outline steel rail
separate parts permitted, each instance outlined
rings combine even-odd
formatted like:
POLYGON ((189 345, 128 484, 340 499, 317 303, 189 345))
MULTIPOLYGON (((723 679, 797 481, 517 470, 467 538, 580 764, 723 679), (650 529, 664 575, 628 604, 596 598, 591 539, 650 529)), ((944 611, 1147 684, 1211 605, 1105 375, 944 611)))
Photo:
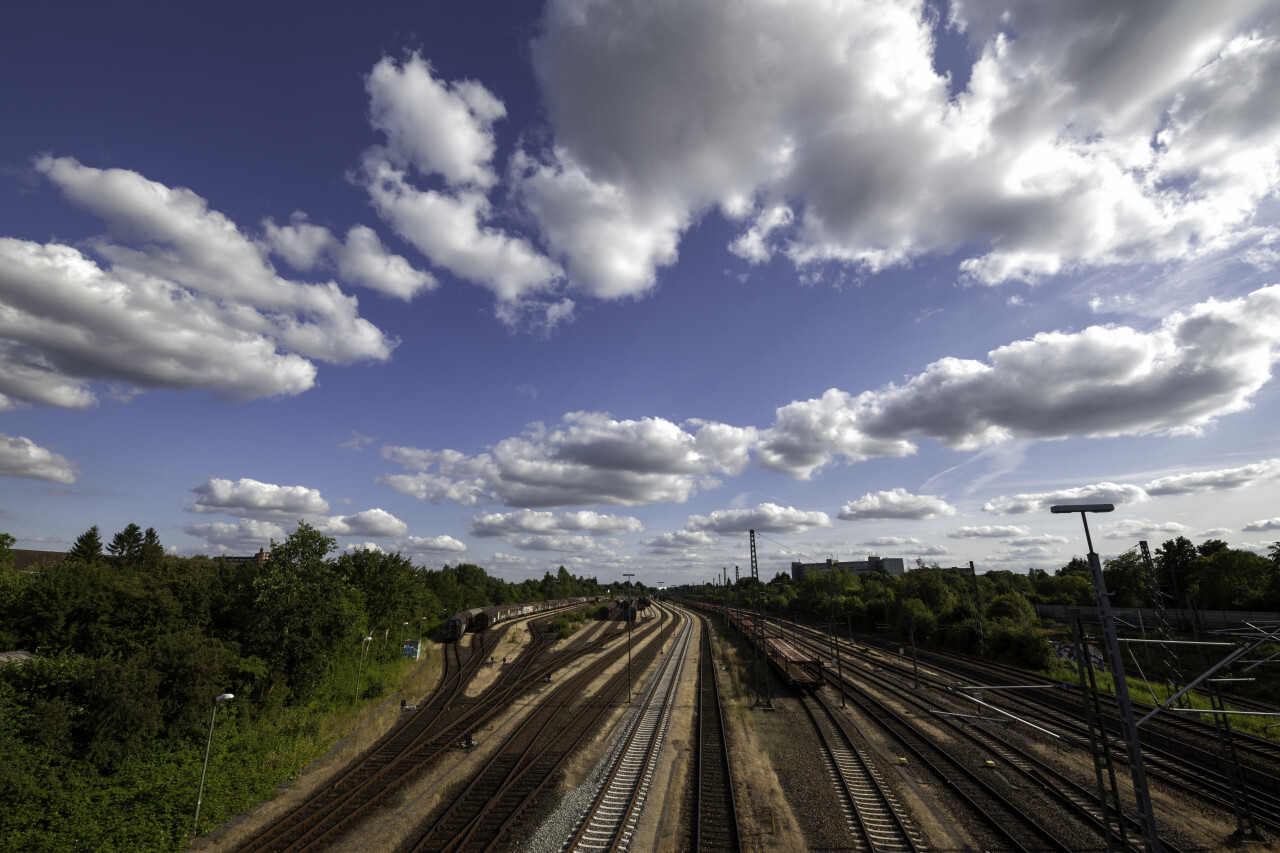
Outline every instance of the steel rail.
POLYGON ((922 853, 924 847, 915 830, 902 814, 903 808, 883 783, 871 762, 855 745, 843 723, 821 694, 802 695, 802 703, 819 736, 847 808, 849 823, 867 853, 922 853))
MULTIPOLYGON (((432 824, 412 847, 414 853, 427 850, 454 851, 474 843, 487 850, 492 847, 604 717, 611 712, 615 700, 626 687, 625 673, 617 674, 566 723, 559 715, 584 693, 583 687, 619 660, 620 648, 594 664, 587 670, 560 684, 555 694, 542 702, 534 712, 534 717, 549 716, 563 724, 563 728, 547 737, 542 744, 532 741, 523 746, 521 756, 514 756, 516 763, 510 771, 498 762, 504 757, 511 763, 514 734, 510 736, 500 753, 479 773, 465 791, 432 824), (454 828, 451 838, 439 838, 452 814, 462 808, 469 791, 476 791, 486 772, 496 773, 500 778, 485 782, 489 793, 481 793, 483 801, 470 803, 471 815, 463 826, 454 828), (476 839, 483 824, 500 811, 502 801, 514 797, 516 802, 506 807, 505 817, 495 829, 490 823, 488 839, 476 839), (531 786, 525 778, 534 773, 531 786)), ((656 641, 637 654, 636 665, 645 667, 656 655, 656 641)), ((652 627, 655 634, 666 635, 665 617, 652 627)), ((651 630, 647 626, 641 629, 643 639, 651 630)))
MULTIPOLYGON (((466 678, 461 677, 443 702, 436 702, 437 716, 425 719, 422 710, 389 734, 275 825, 240 848, 243 853, 255 853, 260 850, 289 851, 312 849, 351 825, 390 792, 417 775, 425 765, 451 748, 456 739, 500 710, 496 705, 502 700, 529 687, 527 676, 540 653, 555 640, 544 631, 535 632, 535 646, 521 655, 516 669, 505 674, 489 704, 484 702, 447 716, 451 703, 513 622, 507 622, 500 630, 483 633, 479 652, 473 651, 466 662, 466 678)), ((531 627, 549 621, 545 612, 528 621, 531 627)))
POLYGON ((471 780, 419 838, 413 850, 425 850, 438 843, 440 850, 454 849, 470 841, 484 818, 494 810, 496 803, 519 783, 530 770, 591 707, 590 702, 566 725, 560 714, 584 694, 585 688, 618 659, 617 649, 613 655, 598 659, 585 669, 557 685, 551 695, 543 699, 531 715, 524 719, 514 731, 505 736, 505 744, 473 776, 471 780), (464 822, 457 827, 455 817, 464 814, 464 822), (550 731, 553 724, 563 726, 557 731, 550 731), (451 833, 448 838, 437 838, 443 833, 451 833), (476 797, 483 797, 481 802, 475 803, 476 797))
POLYGON ((732 853, 741 853, 742 845, 723 708, 715 670, 711 633, 713 629, 711 621, 704 616, 700 616, 702 632, 699 667, 697 747, 695 776, 697 783, 694 799, 691 842, 693 853, 728 851, 732 853))
POLYGON ((662 668, 653 680, 621 751, 600 791, 580 822, 578 829, 562 848, 566 853, 577 849, 613 851, 626 850, 634 833, 635 825, 647 795, 648 785, 655 770, 655 762, 662 745, 692 631, 692 618, 683 615, 683 626, 670 655, 666 656, 662 668))

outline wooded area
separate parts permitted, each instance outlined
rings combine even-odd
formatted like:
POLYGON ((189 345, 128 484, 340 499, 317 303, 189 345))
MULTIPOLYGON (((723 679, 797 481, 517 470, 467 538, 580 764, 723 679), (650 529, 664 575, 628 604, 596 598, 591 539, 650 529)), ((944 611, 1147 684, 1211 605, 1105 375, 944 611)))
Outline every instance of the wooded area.
POLYGON ((450 614, 472 607, 597 594, 602 585, 564 570, 512 585, 468 564, 426 570, 397 554, 366 550, 334 555, 335 541, 304 522, 284 542, 273 542, 265 563, 166 555, 154 531, 130 525, 104 548, 96 526, 79 538, 64 560, 26 573, 12 570, 12 537, 0 533, 0 649, 25 649, 36 654, 22 663, 0 667, 0 830, 0 851, 180 850, 189 840, 214 696, 227 692, 236 696, 219 707, 201 818, 200 832, 272 795, 277 785, 292 778, 335 739, 334 716, 352 713, 358 675, 362 706, 397 688, 413 664, 400 653, 403 640, 430 637, 450 614))

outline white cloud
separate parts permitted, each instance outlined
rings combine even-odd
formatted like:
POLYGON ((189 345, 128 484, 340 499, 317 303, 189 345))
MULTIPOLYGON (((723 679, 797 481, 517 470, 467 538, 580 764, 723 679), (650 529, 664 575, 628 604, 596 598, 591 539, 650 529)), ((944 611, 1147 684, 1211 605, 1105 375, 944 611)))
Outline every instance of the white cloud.
POLYGON ((351 438, 338 444, 339 447, 355 450, 363 450, 365 447, 377 442, 375 438, 361 434, 355 430, 351 430, 351 438))
POLYGON ((483 537, 504 536, 526 533, 548 534, 570 532, 584 532, 590 535, 616 536, 620 534, 642 532, 643 524, 635 517, 599 514, 593 511, 579 511, 556 514, 525 509, 510 513, 486 513, 473 518, 468 527, 472 535, 483 537))
POLYGON ((522 550, 560 552, 595 553, 614 554, 600 540, 589 536, 545 535, 527 535, 511 537, 507 540, 516 547, 522 550))
POLYGON ((279 523, 242 518, 233 523, 211 523, 186 526, 182 529, 187 534, 206 541, 207 545, 199 550, 211 553, 223 553, 245 555, 254 553, 261 548, 270 549, 271 540, 283 541, 287 535, 284 527, 279 523))
POLYGON ((537 162, 521 153, 512 163, 522 203, 537 220, 548 246, 555 255, 565 259, 571 284, 580 291, 604 300, 644 294, 656 284, 656 267, 672 265, 676 260, 679 235, 689 221, 662 204, 648 202, 611 183, 593 180, 566 151, 558 150, 547 156, 551 162, 537 162))
POLYGON ((815 528, 830 526, 831 522, 827 514, 820 511, 805 511, 766 502, 753 508, 732 510, 718 510, 706 515, 693 515, 686 521, 685 530, 689 532, 709 532, 722 535, 743 533, 751 529, 774 533, 798 533, 815 528))
POLYGON ((1280 530, 1280 517, 1265 519, 1251 522, 1245 525, 1243 530, 1252 532, 1257 531, 1267 531, 1280 530))
POLYGON ((904 383, 854 395, 834 389, 817 398, 780 407, 773 426, 762 434, 761 464, 803 478, 838 458, 854 462, 875 456, 903 456, 915 451, 910 439, 924 435, 955 449, 970 450, 1015 439, 1118 436, 1157 433, 1196 433, 1220 417, 1248 408, 1253 394, 1269 380, 1280 333, 1280 286, 1270 286, 1229 302, 1209 300, 1165 319, 1160 328, 1148 333, 1118 326, 1094 326, 1077 333, 1049 332, 990 351, 985 361, 944 357, 904 383))
POLYGON ((490 502, 526 508, 600 504, 630 505, 668 501, 682 502, 712 481, 713 474, 738 474, 747 464, 755 430, 694 421, 688 430, 661 418, 618 421, 603 413, 576 412, 564 415, 559 428, 551 429, 540 423, 531 425, 523 436, 505 439, 485 452, 472 457, 454 450, 435 451, 404 447, 383 447, 383 456, 417 473, 382 476, 378 481, 419 499, 449 500, 468 505, 490 502))
POLYGON ((59 454, 36 444, 26 437, 0 434, 0 476, 27 478, 50 481, 69 485, 75 483, 80 470, 76 464, 59 454))
POLYGON ((494 154, 493 123, 506 115, 505 106, 478 82, 470 80, 447 84, 435 79, 431 65, 415 53, 402 64, 386 57, 377 63, 365 81, 370 100, 370 119, 372 126, 386 135, 388 153, 397 162, 411 164, 424 174, 441 174, 450 185, 472 184, 482 187, 490 187, 496 180, 490 165, 494 154))
POLYGON ((408 525, 390 513, 379 508, 374 508, 346 516, 336 516, 320 519, 317 525, 321 532, 333 536, 358 536, 391 537, 401 536, 407 532, 408 525))
POLYGON ((806 480, 818 470, 840 457, 851 463, 885 456, 899 457, 914 454, 915 446, 904 438, 891 436, 876 438, 869 435, 861 423, 860 411, 862 398, 857 398, 832 387, 820 398, 790 403, 777 409, 773 426, 762 434, 762 445, 759 451, 760 465, 806 480))
POLYGON ((271 217, 263 221, 266 242, 274 253, 285 259, 292 267, 301 271, 313 270, 334 241, 328 228, 310 223, 306 214, 295 210, 288 225, 278 226, 271 217))
POLYGON ((641 292, 675 250, 674 241, 706 211, 716 206, 745 227, 730 249, 756 263, 780 251, 799 267, 831 260, 876 270, 930 253, 966 250, 965 272, 982 283, 1037 277, 1073 267, 1175 261, 1227 246, 1249 227, 1255 207, 1279 186, 1280 115, 1270 100, 1280 84, 1279 49, 1269 29, 1250 30, 1258 2, 1110 4, 963 3, 952 10, 975 61, 967 89, 953 93, 935 69, 932 17, 921 0, 705 4, 552 0, 532 50, 556 138, 534 175, 544 182, 530 205, 575 278, 598 292, 641 292), (593 225, 626 233, 615 252, 586 238, 593 225))
MULTIPOLYGON (((416 53, 401 63, 384 57, 366 79, 373 127, 386 135, 386 145, 371 148, 364 153, 360 177, 378 214, 435 264, 487 288, 505 303, 542 295, 561 279, 561 269, 524 238, 509 235, 489 223, 494 214, 486 191, 497 181, 491 165, 494 152, 493 122, 505 115, 504 105, 475 80, 447 84, 436 79, 430 65, 416 53), (422 178, 441 175, 447 185, 443 191, 419 187, 413 182, 412 169, 422 178)), ((562 301, 551 300, 561 308, 542 318, 549 323, 565 317, 562 301)), ((510 320, 519 313, 499 312, 499 316, 510 320)))
POLYGON ((355 226, 348 231, 345 242, 336 245, 333 249, 339 275, 345 280, 360 284, 407 301, 421 291, 434 289, 438 283, 430 274, 413 268, 404 257, 388 252, 374 231, 366 226, 355 226))
POLYGON ((679 555, 691 551, 713 547, 716 543, 716 537, 704 531, 681 530, 658 535, 642 541, 642 545, 650 554, 667 555, 679 555))
POLYGON ((393 543, 396 549, 411 556, 417 556, 461 553, 467 551, 467 546, 458 540, 447 535, 432 537, 421 537, 409 536, 398 539, 393 543))
POLYGON ((1196 472, 1159 478, 1148 483, 1144 487, 1148 494, 1155 496, 1206 493, 1241 488, 1262 480, 1268 480, 1280 477, 1280 458, 1271 458, 1239 467, 1196 472))
POLYGON ((1103 483, 1048 492, 1018 494, 1011 497, 1001 496, 984 504, 983 511, 1001 515, 1048 511, 1052 505, 1074 503, 1110 503, 1118 505, 1146 502, 1150 499, 1145 490, 1134 484, 1103 483))
POLYGON ((1032 548, 1043 548, 1048 553, 1052 553, 1052 546, 1064 545, 1071 541, 1068 537, 1048 534, 1041 534, 1037 535, 1029 535, 1017 536, 1006 539, 1003 543, 1015 548, 1027 549, 1032 548))
POLYGON ((928 519, 954 515, 958 511, 941 498, 931 495, 914 495, 901 488, 865 494, 860 500, 847 502, 838 516, 844 520, 885 519, 928 519))
POLYGON ((360 284, 407 301, 420 291, 434 289, 438 283, 429 274, 413 268, 405 258, 388 252, 375 232, 366 226, 359 225, 349 229, 345 242, 338 241, 326 228, 310 223, 304 213, 295 210, 288 226, 278 226, 269 218, 263 222, 267 245, 296 269, 309 272, 321 265, 324 260, 331 259, 343 281, 360 284))
MULTIPOLYGON (((982 510, 998 514, 1017 514, 1047 510, 1052 505, 1062 503, 1112 503, 1117 505, 1140 503, 1159 497, 1207 493, 1243 488, 1258 482, 1280 477, 1280 459, 1273 458, 1232 468, 1193 472, 1157 478, 1141 486, 1134 484, 1121 484, 1109 482, 1048 492, 1019 494, 1012 497, 1001 496, 985 504, 982 510)), ((1191 529, 1180 525, 1184 531, 1191 529)))
POLYGON ((944 546, 928 544, 915 537, 884 536, 863 541, 858 544, 871 548, 892 548, 900 552, 909 553, 914 556, 941 556, 951 553, 944 546))
POLYGON ((104 218, 115 238, 99 237, 88 242, 98 260, 71 246, 0 238, 0 409, 27 403, 83 408, 96 402, 90 382, 115 381, 136 388, 208 388, 239 399, 302 393, 313 385, 317 369, 310 359, 343 363, 388 359, 395 342, 358 315, 356 299, 344 295, 335 284, 308 284, 280 278, 267 262, 264 248, 190 190, 163 186, 125 169, 91 169, 70 158, 41 157, 35 170, 59 187, 70 201, 104 218))
POLYGON ((318 490, 300 486, 282 486, 245 478, 234 481, 214 477, 205 483, 190 490, 200 496, 185 508, 189 511, 199 513, 222 513, 261 520, 297 521, 300 517, 326 513, 330 506, 318 490))
POLYGON ((1139 539, 1156 539, 1186 535, 1193 528, 1176 522, 1159 522, 1148 519, 1123 519, 1115 522, 1099 518, 1094 529, 1104 528, 1103 538, 1120 540, 1139 539))
POLYGON ((982 526, 963 526, 946 533, 950 538, 1001 538, 1021 536, 1026 536, 1030 534, 1030 530, 1027 526, 1011 525, 984 525, 982 526))

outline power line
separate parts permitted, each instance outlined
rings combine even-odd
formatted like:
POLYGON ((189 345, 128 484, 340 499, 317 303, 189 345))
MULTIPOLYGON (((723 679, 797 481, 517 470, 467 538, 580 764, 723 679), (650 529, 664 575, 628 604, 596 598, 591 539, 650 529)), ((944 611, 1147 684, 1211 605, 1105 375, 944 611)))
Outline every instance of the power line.
POLYGON ((756 535, 769 541, 785 550, 789 551, 807 559, 812 562, 817 562, 816 558, 813 557, 798 550, 785 545, 761 533, 757 529, 756 535))

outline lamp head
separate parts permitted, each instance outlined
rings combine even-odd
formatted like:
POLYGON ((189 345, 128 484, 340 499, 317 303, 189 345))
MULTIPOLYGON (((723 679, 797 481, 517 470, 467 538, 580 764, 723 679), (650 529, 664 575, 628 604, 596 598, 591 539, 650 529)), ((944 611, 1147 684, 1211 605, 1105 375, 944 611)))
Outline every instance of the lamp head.
POLYGON ((1114 504, 1068 504, 1066 505, 1055 505, 1050 508, 1051 513, 1096 512, 1094 513, 1114 511, 1114 504))
POLYGON ((215 703, 218 703, 234 699, 234 694, 230 693, 224 693, 214 697, 215 703))

